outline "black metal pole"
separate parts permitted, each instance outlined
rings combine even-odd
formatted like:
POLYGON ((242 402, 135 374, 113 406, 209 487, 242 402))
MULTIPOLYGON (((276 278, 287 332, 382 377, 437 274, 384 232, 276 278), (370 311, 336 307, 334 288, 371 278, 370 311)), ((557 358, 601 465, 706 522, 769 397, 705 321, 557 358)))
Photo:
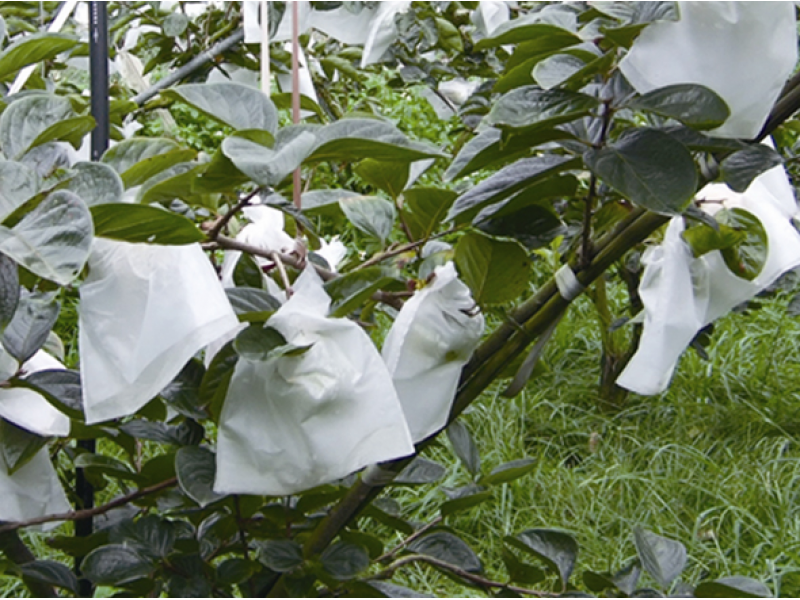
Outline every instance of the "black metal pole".
MULTIPOLYGON (((91 112, 96 124, 91 136, 91 160, 98 161, 107 149, 109 144, 110 123, 109 114, 109 57, 107 3, 93 1, 89 3, 90 23, 90 41, 89 46, 90 64, 91 112)), ((92 508, 94 504, 94 490, 84 474, 83 469, 76 469, 76 491, 82 508, 92 508)), ((75 536, 86 537, 93 533, 93 522, 92 518, 75 521, 75 536)), ((84 597, 93 597, 94 587, 89 579, 81 578, 79 582, 79 596, 84 597)), ((79 441, 79 446, 89 452, 95 453, 96 445, 94 440, 79 441)), ((83 557, 76 557, 75 571, 80 575, 80 564, 83 557)))

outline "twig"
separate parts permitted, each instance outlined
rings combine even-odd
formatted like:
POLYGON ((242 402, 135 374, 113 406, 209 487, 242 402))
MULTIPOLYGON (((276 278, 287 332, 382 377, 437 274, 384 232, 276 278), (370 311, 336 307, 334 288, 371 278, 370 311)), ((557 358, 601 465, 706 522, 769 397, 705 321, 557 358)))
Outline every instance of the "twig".
POLYGON ((152 486, 144 488, 117 498, 106 504, 97 507, 58 514, 45 515, 25 521, 9 522, 0 525, 0 533, 17 530, 23 528, 58 521, 73 521, 90 518, 107 512, 141 498, 173 486, 177 484, 177 478, 173 477, 152 486))
POLYGON ((392 557, 413 541, 421 536, 428 531, 442 522, 443 518, 439 516, 417 530, 406 538, 393 548, 376 559, 375 562, 382 562, 392 557))
POLYGON ((271 260, 275 263, 285 290, 286 296, 288 299, 293 294, 293 290, 280 254, 276 252, 271 252, 270 255, 271 260))
POLYGON ((219 236, 224 228, 227 226, 231 219, 245 207, 249 205, 250 201, 264 189, 260 187, 245 196, 227 212, 216 220, 214 224, 207 233, 209 239, 216 240, 219 236))
POLYGON ((559 597, 557 593, 520 587, 506 583, 490 580, 451 564, 433 557, 419 554, 415 554, 400 558, 383 570, 368 579, 389 579, 397 569, 408 564, 423 562, 448 571, 457 576, 487 589, 501 589, 528 596, 541 597, 559 597))
POLYGON ((375 255, 368 260, 354 268, 349 272, 354 272, 372 266, 392 257, 414 249, 425 244, 429 241, 437 239, 454 233, 462 229, 462 226, 457 226, 442 232, 438 233, 422 239, 397 246, 375 255))
POLYGON ((593 213, 593 208, 596 192, 597 178, 593 173, 590 179, 589 189, 587 195, 584 200, 584 214, 582 230, 582 238, 580 262, 582 266, 588 265, 591 261, 592 248, 591 231, 592 231, 591 224, 593 213))
MULTIPOLYGON (((288 265, 296 269, 301 270, 305 267, 305 261, 297 257, 290 255, 278 253, 263 249, 219 234, 213 242, 202 244, 205 249, 213 249, 217 247, 225 249, 236 250, 264 258, 274 261, 275 256, 279 256, 284 265, 288 265)), ((325 281, 329 281, 337 277, 337 274, 312 263, 318 275, 325 281)))

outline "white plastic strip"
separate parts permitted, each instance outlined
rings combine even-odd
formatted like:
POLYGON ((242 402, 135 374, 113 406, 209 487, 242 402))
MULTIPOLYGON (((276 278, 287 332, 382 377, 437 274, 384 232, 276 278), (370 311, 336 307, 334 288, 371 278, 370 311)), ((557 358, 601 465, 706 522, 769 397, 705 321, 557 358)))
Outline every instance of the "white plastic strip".
POLYGON ((555 275, 555 282, 562 297, 569 302, 573 300, 582 293, 585 289, 576 276, 569 265, 567 263, 557 271, 555 275))
MULTIPOLYGON (((58 32, 64 25, 77 4, 79 0, 69 0, 62 5, 59 12, 47 30, 49 32, 58 32)), ((38 63, 30 65, 21 70, 16 79, 9 90, 8 95, 12 95, 18 93, 22 88, 38 65, 38 63)))

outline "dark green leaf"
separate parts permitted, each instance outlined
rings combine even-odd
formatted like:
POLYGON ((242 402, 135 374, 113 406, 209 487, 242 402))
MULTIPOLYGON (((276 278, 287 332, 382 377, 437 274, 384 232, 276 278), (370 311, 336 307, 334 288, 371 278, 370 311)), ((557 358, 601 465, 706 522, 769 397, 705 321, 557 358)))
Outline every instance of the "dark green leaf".
POLYGON ((10 45, 0 55, 0 78, 5 78, 26 66, 38 63, 55 57, 59 54, 73 48, 80 43, 77 39, 69 35, 49 32, 47 33, 35 33, 19 39, 10 45))
POLYGON ((566 586, 575 566, 578 549, 577 541, 570 535, 560 531, 541 529, 532 529, 522 532, 515 537, 507 536, 504 541, 516 548, 540 559, 561 578, 562 585, 566 586))
POLYGON ((360 196, 361 194, 347 190, 339 189, 331 189, 329 190, 317 190, 304 193, 301 197, 301 204, 303 212, 310 216, 322 216, 328 218, 337 218, 343 215, 339 202, 343 198, 360 196))
POLYGON ((709 252, 716 250, 720 250, 732 247, 743 241, 746 236, 745 232, 726 226, 720 226, 718 223, 716 230, 708 226, 704 225, 689 228, 681 235, 690 246, 695 257, 699 257, 709 252))
POLYGON ((455 249, 455 261, 462 278, 472 292, 473 299, 480 305, 485 306, 497 305, 512 301, 527 289, 531 263, 526 251, 518 242, 495 239, 476 232, 471 232, 459 239, 455 249))
POLYGON ((60 306, 54 293, 42 293, 38 292, 21 297, 17 310, 4 332, 2 338, 2 344, 9 353, 21 364, 31 358, 44 344, 50 331, 58 318, 60 306))
POLYGON ((434 483, 445 477, 447 471, 445 467, 435 462, 418 455, 414 460, 399 473, 393 480, 392 484, 410 485, 434 483))
POLYGON ((266 327, 260 324, 252 324, 238 334, 234 342, 234 347, 237 353, 243 358, 254 361, 264 361, 282 355, 290 355, 299 354, 307 350, 311 346, 295 346, 287 343, 286 339, 275 329, 271 327, 266 327))
POLYGON ((79 162, 72 166, 73 175, 70 179, 66 188, 81 198, 88 207, 103 204, 109 204, 122 202, 122 196, 124 192, 124 185, 119 175, 110 167, 102 163, 92 162, 79 162))
POLYGON ((581 43, 581 39, 575 34, 565 29, 550 24, 542 23, 538 14, 531 14, 503 23, 492 32, 492 37, 481 40, 476 45, 476 50, 482 50, 499 46, 535 40, 543 46, 540 50, 560 48, 581 43))
POLYGON ((167 403, 171 407, 183 415, 195 419, 204 419, 209 415, 204 411, 200 398, 200 386, 206 371, 201 361, 193 359, 188 362, 175 379, 162 390, 160 395, 167 403))
POLYGON ((409 177, 409 164, 402 162, 381 162, 374 160, 368 158, 360 162, 355 169, 356 174, 369 184, 389 194, 392 198, 396 198, 403 192, 409 177))
POLYGON ((378 119, 345 118, 315 130, 317 144, 307 162, 329 161, 334 162, 351 162, 367 158, 383 162, 390 161, 412 162, 428 158, 437 158, 445 156, 441 151, 427 144, 411 140, 392 124, 378 119))
POLYGON ((301 546, 296 542, 292 540, 268 540, 259 544, 259 560, 273 571, 281 573, 289 571, 297 567, 302 564, 304 560, 301 546))
POLYGON ((192 160, 197 153, 193 150, 182 147, 172 140, 164 138, 130 138, 119 143, 108 150, 103 156, 101 161, 110 166, 119 174, 127 188, 142 184, 151 177, 176 164, 192 160))
POLYGON ((133 438, 183 446, 193 446, 198 444, 203 440, 204 430, 200 425, 191 419, 187 419, 179 425, 174 426, 158 421, 151 421, 144 419, 133 419, 119 426, 120 430, 133 438))
POLYGON ((217 568, 216 579, 222 585, 227 586, 240 584, 252 578, 254 574, 258 571, 258 566, 254 561, 241 558, 230 558, 219 564, 217 568))
POLYGON ((519 129, 527 132, 552 127, 557 124, 566 123, 588 115, 599 105, 599 100, 591 96, 561 89, 544 90, 537 86, 525 86, 508 92, 496 102, 486 119, 487 123, 505 129, 519 129))
POLYGON ((727 185, 736 192, 743 193, 750 185, 754 179, 782 162, 780 155, 773 149, 762 144, 752 144, 726 157, 720 165, 720 174, 727 185))
POLYGON ((651 112, 677 120, 687 125, 700 130, 710 129, 720 126, 730 115, 730 111, 726 103, 712 90, 704 86, 695 84, 676 84, 654 90, 634 99, 627 104, 629 108, 651 112))
POLYGON ((60 563, 50 560, 35 560, 35 561, 21 565, 20 568, 23 578, 27 580, 32 580, 68 590, 78 596, 78 581, 73 571, 68 567, 60 563))
POLYGON ((375 560, 384 554, 384 545, 379 537, 361 531, 349 529, 346 529, 340 532, 339 536, 342 541, 358 546, 362 546, 368 553, 371 560, 375 560))
POLYGON ((498 466, 493 469, 490 474, 480 479, 480 483, 484 485, 496 485, 502 483, 506 483, 517 479, 532 471, 535 465, 535 460, 531 458, 522 458, 505 463, 498 466))
POLYGON ((176 455, 175 465, 179 484, 184 493, 203 507, 224 497, 224 494, 219 494, 213 491, 213 487, 216 471, 215 455, 207 449, 197 446, 186 446, 179 449, 176 455))
POLYGON ((584 156, 585 163, 596 175, 632 202, 649 210, 666 215, 680 215, 696 193, 697 185, 697 173, 690 153, 684 146, 665 133, 650 128, 639 128, 626 131, 617 141, 602 149, 588 151, 584 156))
POLYGON ((283 144, 278 145, 273 149, 251 140, 237 135, 230 136, 223 141, 221 148, 224 154, 238 170, 260 185, 277 186, 307 158, 315 146, 316 139, 311 133, 304 132, 283 144))
POLYGON ((212 589, 206 573, 205 563, 197 553, 190 555, 180 555, 172 557, 170 562, 176 572, 169 575, 167 583, 168 597, 199 598, 209 598, 212 594, 212 589))
POLYGON ((278 113, 272 101, 258 89, 234 82, 221 82, 222 83, 187 84, 162 92, 163 96, 170 97, 189 104, 205 115, 237 130, 246 130, 250 129, 265 130, 274 135, 278 124, 278 113))
POLYGON ((367 584, 376 590, 385 597, 390 598, 435 598, 436 596, 426 594, 397 585, 382 581, 370 580, 367 584))
POLYGON ((232 375, 239 356, 233 346, 233 342, 229 342, 219 350, 210 363, 202 380, 199 393, 201 405, 207 406, 215 422, 218 420, 222 405, 227 392, 232 375))
POLYGON ((24 429, 4 419, 0 419, 0 452, 7 474, 12 475, 20 468, 29 462, 46 444, 48 439, 24 429))
POLYGON ((351 196, 340 198, 339 203, 342 210, 350 222, 357 228, 367 234, 385 242, 391 233, 396 215, 395 206, 390 202, 377 196, 351 196))
POLYGON ((478 449, 467 427, 461 421, 455 420, 447 427, 446 432, 455 453, 470 473, 474 476, 480 473, 481 460, 478 449))
POLYGON ((398 273, 388 268, 374 266, 351 272, 336 278, 325 284, 325 289, 332 300, 330 315, 336 317, 345 317, 357 309, 378 290, 402 290, 406 289, 404 281, 398 273))
POLYGON ((104 475, 112 479, 141 482, 141 477, 123 462, 115 458, 89 452, 84 452, 76 457, 73 462, 75 468, 83 469, 87 477, 100 476, 104 475))
POLYGON ((260 289, 264 282, 264 275, 259 264, 252 255, 246 254, 241 254, 234 268, 233 277, 233 281, 236 286, 243 288, 260 289))
POLYGON ((665 591, 670 585, 682 572, 686 564, 687 556, 685 547, 679 542, 663 537, 641 528, 635 528, 634 533, 634 539, 638 555, 644 568, 665 591))
MULTIPOLYGON (((550 244, 556 237, 565 233, 566 229, 564 224, 549 204, 542 203, 538 205, 531 205, 522 207, 504 216, 485 218, 484 214, 501 205, 490 206, 477 216, 475 220, 479 229, 488 235, 512 237, 529 249, 539 248, 550 244)), ((516 195, 532 197, 528 192, 531 187, 516 195)), ((507 204, 496 212, 507 212, 503 210, 512 208, 507 204)), ((512 203, 516 197, 506 202, 512 203)), ((553 180, 549 180, 543 183, 548 183, 553 180)))
POLYGON ((175 199, 182 200, 191 206, 201 206, 216 211, 217 206, 216 197, 196 191, 192 185, 200 174, 205 172, 209 165, 189 162, 187 163, 179 163, 150 178, 141 188, 137 196, 137 201, 143 204, 159 203, 167 206, 175 199))
POLYGON ((772 594, 767 586, 759 581, 746 577, 735 576, 722 578, 712 581, 705 581, 700 583, 694 590, 694 596, 698 598, 720 598, 749 597, 772 597, 772 594))
POLYGON ((65 141, 71 144, 76 150, 80 148, 83 142, 83 138, 95 128, 96 123, 93 117, 89 116, 77 116, 75 117, 67 118, 51 125, 42 131, 37 136, 29 146, 28 151, 38 146, 54 141, 65 141))
POLYGON ((721 249, 722 256, 729 269, 737 276, 750 281, 756 278, 763 268, 768 258, 769 244, 767 234, 760 220, 751 212, 737 208, 728 210, 724 209, 716 213, 715 217, 722 227, 731 228, 743 234, 743 238, 737 244, 721 249))
POLYGON ((369 566, 370 562, 369 556, 364 548, 359 545, 352 544, 347 542, 339 541, 328 547, 320 556, 320 560, 324 569, 334 578, 338 580, 348 580, 352 579, 369 566))
POLYGON ((502 169, 458 198, 450 209, 447 219, 460 223, 468 222, 474 218, 482 208, 489 204, 501 201, 532 185, 559 173, 580 167, 580 159, 561 156, 545 155, 520 160, 502 169))
POLYGON ((421 240, 429 238, 435 231, 446 216, 457 196, 455 192, 443 189, 415 187, 403 192, 403 219, 414 240, 421 240))
POLYGON ((83 268, 89 253, 93 232, 91 216, 89 210, 80 198, 71 192, 62 190, 50 194, 10 229, 0 225, 0 252, 10 257, 36 275, 63 285, 70 284, 83 268))
POLYGON ((251 287, 237 287, 235 288, 228 288, 225 290, 232 307, 236 313, 240 321, 249 322, 255 322, 264 321, 281 306, 280 301, 263 289, 251 287))
POLYGON ((10 382, 13 387, 21 387, 31 389, 39 393, 44 397, 54 406, 72 419, 83 420, 84 416, 80 372, 62 369, 50 369, 31 373, 23 379, 14 379, 10 382))
POLYGON ((36 139, 50 127, 56 125, 74 115, 71 104, 66 98, 49 94, 38 93, 18 100, 5 109, 0 117, 0 143, 7 158, 11 160, 18 160, 33 146, 36 139))
POLYGON ((545 578, 545 573, 539 568, 522 561, 512 552, 505 546, 501 550, 501 557, 509 574, 509 578, 512 582, 523 585, 533 585, 538 583, 545 578))
POLYGON ((747 147, 743 142, 733 139, 711 137, 703 133, 691 128, 683 126, 667 127, 661 130, 669 135, 692 151, 729 153, 733 151, 737 151, 747 147))
POLYGON ((0 254, 0 335, 4 331, 11 321, 17 309, 20 297, 20 286, 18 272, 18 268, 15 262, 4 255, 0 254))
POLYGON ((476 554, 463 540, 448 531, 436 531, 413 540, 407 547, 408 551, 432 557, 460 568, 467 572, 478 573, 482 572, 483 568, 480 560, 476 554))
POLYGON ((399 532, 406 536, 411 535, 414 531, 414 527, 405 520, 395 515, 380 509, 377 505, 373 504, 365 508, 363 515, 371 518, 383 525, 399 532))
POLYGON ((595 593, 599 593, 609 589, 615 590, 617 587, 610 574, 602 574, 591 571, 584 571, 582 576, 584 584, 589 591, 595 593))
POLYGON ((580 58, 571 54, 563 53, 559 53, 550 56, 538 62, 533 70, 533 77, 540 87, 547 90, 562 84, 586 66, 586 62, 580 58))
POLYGON ((81 572, 96 584, 101 585, 118 585, 148 576, 156 569, 152 561, 134 549, 120 545, 108 545, 97 548, 85 557, 81 563, 81 572))
POLYGON ((162 27, 165 36, 170 37, 177 37, 183 34, 189 24, 189 19, 186 14, 179 12, 175 12, 170 14, 164 19, 162 27))
POLYGON ((204 240, 205 236, 190 220, 183 216, 157 207, 123 203, 94 205, 90 209, 95 225, 95 236, 130 242, 143 242, 168 245, 184 245, 204 240))
POLYGON ((21 163, 10 161, 0 161, 0 220, 5 220, 7 216, 11 214, 37 193, 39 189, 39 178, 35 171, 21 163))
POLYGON ((493 493, 489 490, 485 490, 479 486, 473 486, 478 490, 484 490, 457 497, 446 501, 440 506, 440 510, 442 517, 446 517, 452 514, 466 510, 493 498, 493 493))

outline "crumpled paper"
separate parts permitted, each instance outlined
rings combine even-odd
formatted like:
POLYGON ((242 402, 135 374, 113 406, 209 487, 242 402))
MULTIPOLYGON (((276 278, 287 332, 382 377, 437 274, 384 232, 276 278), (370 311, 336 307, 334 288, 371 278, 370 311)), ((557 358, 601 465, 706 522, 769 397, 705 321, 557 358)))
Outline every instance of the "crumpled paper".
POLYGON ((754 296, 774 282, 783 273, 800 265, 800 236, 789 219, 798 212, 796 202, 783 166, 777 166, 755 179, 743 194, 736 193, 723 184, 710 184, 698 193, 697 198, 721 202, 704 206, 745 209, 761 220, 768 237, 768 253, 766 263, 757 277, 751 281, 737 277, 728 268, 718 250, 694 259, 691 251, 680 235, 683 230, 683 219, 677 216, 671 220, 662 245, 646 250, 643 260, 646 266, 639 290, 644 306, 644 326, 639 348, 617 380, 618 385, 640 394, 650 395, 662 392, 667 388, 678 359, 700 329, 754 296))
POLYGON ((414 442, 423 440, 446 425, 462 368, 466 364, 479 341, 484 329, 484 317, 479 313, 471 316, 463 311, 474 311, 476 307, 467 286, 458 279, 453 262, 435 268, 433 282, 415 294, 401 309, 384 342, 382 355, 391 375, 414 442))
POLYGON ((215 492, 275 495, 293 494, 343 477, 369 464, 410 455, 414 449, 390 376, 377 350, 362 329, 351 321, 326 317, 331 303, 317 274, 308 267, 294 283, 294 294, 266 323, 281 333, 290 345, 311 347, 302 354, 277 356, 262 360, 239 359, 232 377, 219 422, 216 459, 217 467, 214 488, 215 492))
POLYGON ((130 243, 95 238, 89 260, 89 275, 80 288, 79 327, 79 342, 86 423, 94 423, 133 414, 161 391, 177 375, 188 360, 207 344, 237 327, 238 321, 213 268, 199 245, 169 246, 130 243))
MULTIPOLYGON (((4 464, 0 461, 0 511, 0 521, 22 521, 51 514, 67 513, 71 508, 49 456, 46 446, 35 454, 31 460, 16 471, 13 475, 9 475, 4 464)), ((43 529, 50 529, 60 524, 58 523, 44 524, 43 529)))
POLYGON ((797 38, 794 4, 789 2, 692 2, 678 2, 680 21, 660 21, 651 24, 641 33, 620 65, 620 70, 638 92, 644 93, 673 84, 693 83, 707 86, 721 96, 729 106, 731 115, 721 127, 710 132, 712 136, 752 139, 758 134, 780 92, 785 81, 792 73, 797 60, 797 38))

